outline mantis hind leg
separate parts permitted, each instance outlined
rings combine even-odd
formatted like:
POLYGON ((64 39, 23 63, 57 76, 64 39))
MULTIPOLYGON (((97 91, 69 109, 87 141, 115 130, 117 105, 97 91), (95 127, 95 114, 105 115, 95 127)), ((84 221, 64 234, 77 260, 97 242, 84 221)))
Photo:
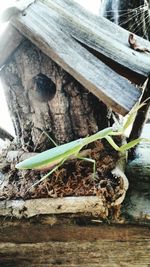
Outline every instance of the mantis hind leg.
POLYGON ((77 155, 77 158, 81 160, 86 160, 84 161, 91 162, 93 165, 93 179, 95 179, 96 175, 95 176, 96 172, 96 161, 94 159, 82 157, 79 155, 77 155))

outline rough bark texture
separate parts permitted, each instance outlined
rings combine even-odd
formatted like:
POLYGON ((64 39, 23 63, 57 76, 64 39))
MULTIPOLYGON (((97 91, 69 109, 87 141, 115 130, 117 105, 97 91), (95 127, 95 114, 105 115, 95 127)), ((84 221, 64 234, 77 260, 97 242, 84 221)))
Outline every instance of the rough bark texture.
POLYGON ((14 125, 17 137, 21 145, 31 151, 41 151, 53 145, 44 134, 42 136, 43 131, 46 131, 58 144, 67 142, 93 133, 107 126, 107 122, 106 118, 107 114, 107 108, 68 74, 64 71, 49 58, 45 55, 36 47, 27 40, 25 40, 17 51, 13 55, 10 62, 4 67, 1 74, 10 111, 14 125), (39 89, 35 81, 38 74, 44 74, 53 81, 56 86, 56 92, 51 99, 46 90, 43 91, 39 89))

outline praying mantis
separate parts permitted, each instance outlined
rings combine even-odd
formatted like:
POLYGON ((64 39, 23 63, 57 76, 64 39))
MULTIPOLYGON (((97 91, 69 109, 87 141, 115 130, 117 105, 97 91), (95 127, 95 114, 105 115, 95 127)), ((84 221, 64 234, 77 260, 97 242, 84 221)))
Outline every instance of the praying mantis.
POLYGON ((119 147, 114 141, 112 137, 115 136, 123 135, 128 127, 133 123, 137 110, 141 108, 145 103, 137 104, 129 114, 127 119, 125 123, 121 126, 117 120, 113 126, 104 129, 90 136, 73 141, 50 149, 32 157, 21 162, 16 165, 16 169, 31 169, 36 170, 51 169, 47 174, 43 176, 40 180, 33 184, 33 186, 37 185, 58 169, 65 161, 74 157, 94 163, 93 164, 93 174, 95 177, 95 172, 96 168, 94 159, 81 157, 80 152, 82 148, 95 141, 102 139, 106 139, 111 146, 117 151, 122 152, 131 148, 137 145, 141 141, 150 141, 150 139, 138 138, 123 145, 119 147))

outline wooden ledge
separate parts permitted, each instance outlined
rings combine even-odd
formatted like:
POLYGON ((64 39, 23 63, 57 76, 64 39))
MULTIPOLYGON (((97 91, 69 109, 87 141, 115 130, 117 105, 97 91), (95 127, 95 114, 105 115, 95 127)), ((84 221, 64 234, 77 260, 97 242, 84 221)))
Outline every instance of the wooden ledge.
POLYGON ((72 213, 73 214, 78 213, 82 213, 86 214, 86 213, 94 215, 98 215, 103 218, 106 218, 108 215, 108 209, 104 204, 102 197, 93 196, 90 196, 86 197, 73 197, 55 198, 57 199, 49 198, 42 199, 20 200, 10 200, 0 201, 0 216, 11 216, 19 218, 26 217, 24 218, 29 218, 38 215, 62 214, 72 213))

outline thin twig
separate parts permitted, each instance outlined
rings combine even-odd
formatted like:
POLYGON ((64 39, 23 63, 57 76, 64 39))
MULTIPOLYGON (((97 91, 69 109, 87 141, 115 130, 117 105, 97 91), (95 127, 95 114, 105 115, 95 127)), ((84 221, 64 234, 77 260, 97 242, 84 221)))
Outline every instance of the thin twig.
MULTIPOLYGON (((150 104, 150 75, 145 84, 145 86, 144 90, 143 95, 140 102, 141 103, 145 102, 146 104, 137 111, 137 114, 135 120, 133 124, 132 130, 130 134, 128 142, 129 141, 131 141, 135 139, 140 137, 143 127, 146 121, 149 108, 150 104), (147 98, 147 102, 146 100, 147 98)), ((135 147, 133 148, 132 148, 129 154, 129 159, 133 159, 135 157, 136 147, 135 147)))
POLYGON ((13 141, 14 137, 8 132, 1 127, 0 128, 0 139, 4 140, 5 141, 7 139, 11 141, 13 141))

